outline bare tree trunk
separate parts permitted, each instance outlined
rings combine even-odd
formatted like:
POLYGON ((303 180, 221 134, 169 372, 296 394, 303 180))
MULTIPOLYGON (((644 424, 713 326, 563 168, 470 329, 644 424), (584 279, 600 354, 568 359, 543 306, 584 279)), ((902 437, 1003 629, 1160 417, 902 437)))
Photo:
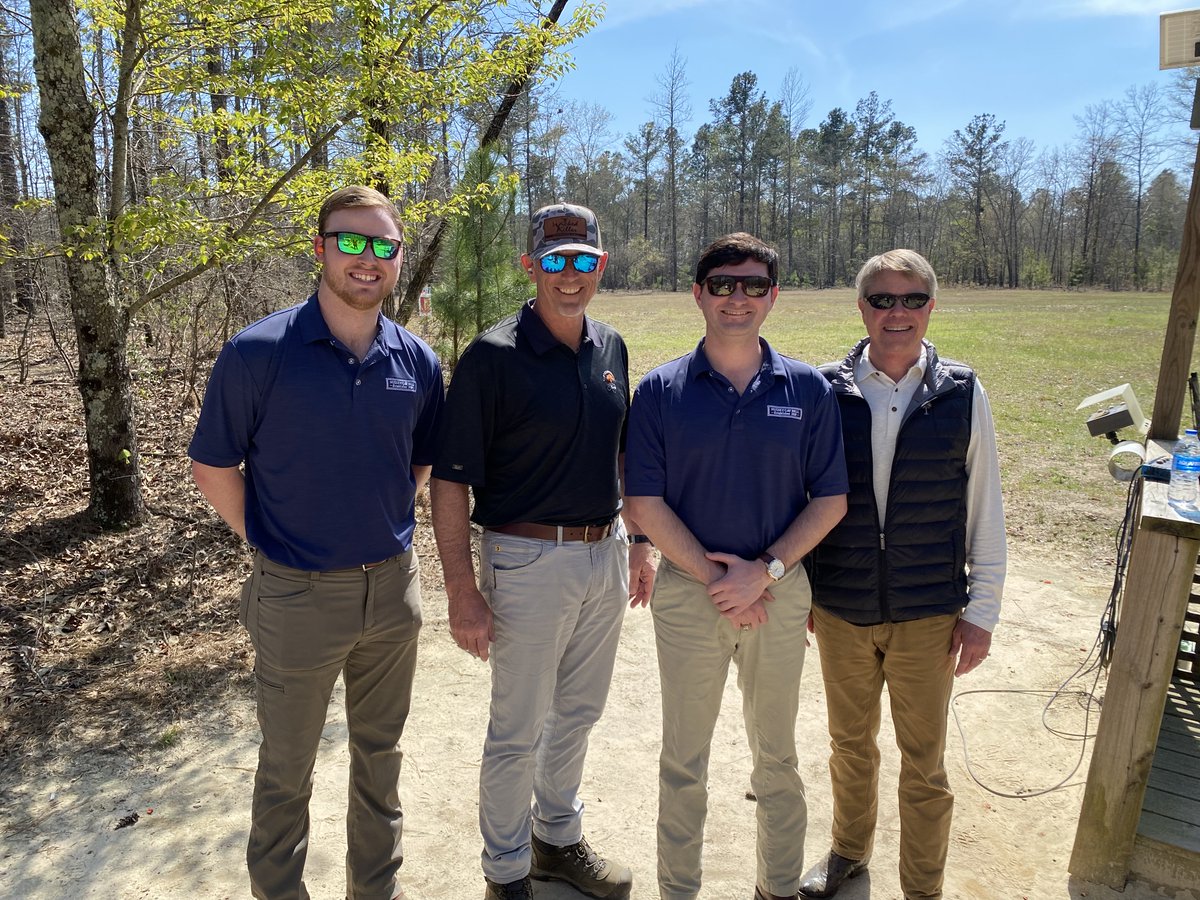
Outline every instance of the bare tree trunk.
POLYGON ((121 306, 109 268, 104 233, 96 233, 101 203, 94 131, 96 113, 87 96, 74 0, 30 0, 30 8, 34 46, 34 65, 41 105, 39 127, 46 144, 56 196, 56 212, 63 241, 76 246, 66 259, 70 301, 78 340, 80 393, 83 401, 90 477, 90 513, 102 527, 115 528, 138 523, 145 512, 140 490, 140 466, 126 343, 129 321, 128 311, 121 306))

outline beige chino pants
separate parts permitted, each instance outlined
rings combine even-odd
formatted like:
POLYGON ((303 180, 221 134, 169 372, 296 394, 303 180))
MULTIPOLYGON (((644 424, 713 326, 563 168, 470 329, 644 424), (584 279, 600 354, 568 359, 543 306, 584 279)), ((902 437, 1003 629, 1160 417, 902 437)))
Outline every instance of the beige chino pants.
MULTIPOLYGON (((807 811, 803 784, 798 771, 795 730, 811 593, 804 568, 796 565, 770 590, 775 599, 767 605, 768 622, 754 630, 739 630, 720 615, 703 586, 664 558, 658 573, 652 603, 662 688, 663 744, 660 759, 660 792, 658 826, 658 881, 662 900, 698 897, 701 888, 703 831, 707 810, 708 766, 712 739, 731 660, 737 664, 746 731, 752 759, 751 785, 757 797, 757 883, 772 894, 794 896, 802 873, 807 811)), ((729 778, 728 773, 715 773, 713 778, 729 778)))

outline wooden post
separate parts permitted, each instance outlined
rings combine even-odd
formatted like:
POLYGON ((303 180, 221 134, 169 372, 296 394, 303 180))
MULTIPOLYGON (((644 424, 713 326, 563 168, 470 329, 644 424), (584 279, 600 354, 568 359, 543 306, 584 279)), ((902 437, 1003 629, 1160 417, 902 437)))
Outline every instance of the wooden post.
MULTIPOLYGON (((1079 878, 1121 890, 1125 885, 1150 769, 1162 719, 1175 656, 1200 550, 1200 524, 1180 519, 1166 502, 1166 484, 1146 482, 1141 520, 1131 552, 1121 618, 1069 868, 1079 878)), ((1153 445, 1152 453, 1163 449, 1153 445)))
MULTIPOLYGON (((1120 890, 1125 885, 1171 677, 1172 668, 1200 550, 1200 524, 1183 520, 1166 504, 1166 485, 1145 481, 1138 528, 1131 551, 1121 615, 1110 672, 1069 869, 1076 877, 1120 890)), ((1147 459, 1169 451, 1178 436, 1200 307, 1200 153, 1198 146, 1185 218, 1180 257, 1163 348, 1155 400, 1147 442, 1147 459)), ((1200 85, 1199 81, 1192 116, 1193 128, 1200 126, 1200 85)))
POLYGON ((1195 341, 1197 318, 1200 313, 1200 177, 1200 145, 1198 145, 1186 214, 1179 261, 1161 360, 1154 405, 1148 438, 1165 442, 1177 439, 1195 341))

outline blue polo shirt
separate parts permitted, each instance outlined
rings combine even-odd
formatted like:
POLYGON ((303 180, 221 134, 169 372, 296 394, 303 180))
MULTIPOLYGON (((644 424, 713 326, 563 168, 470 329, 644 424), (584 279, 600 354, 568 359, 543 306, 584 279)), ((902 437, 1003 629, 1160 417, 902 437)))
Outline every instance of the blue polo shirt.
POLYGON ((191 459, 214 467, 233 467, 245 462, 247 535, 249 542, 276 563, 311 571, 326 571, 380 561, 409 549, 415 527, 413 466, 432 465, 444 387, 438 360, 426 343, 380 315, 379 331, 365 358, 358 359, 330 333, 314 294, 306 303, 267 316, 234 336, 221 351, 209 381, 201 414, 188 452, 191 459))
POLYGON ((692 353, 654 369, 638 385, 630 410, 626 454, 626 496, 660 496, 706 549, 754 559, 781 536, 812 498, 845 494, 849 487, 843 450, 838 405, 828 383, 812 366, 780 355, 762 339, 763 367, 742 395, 706 359, 703 340, 692 353))

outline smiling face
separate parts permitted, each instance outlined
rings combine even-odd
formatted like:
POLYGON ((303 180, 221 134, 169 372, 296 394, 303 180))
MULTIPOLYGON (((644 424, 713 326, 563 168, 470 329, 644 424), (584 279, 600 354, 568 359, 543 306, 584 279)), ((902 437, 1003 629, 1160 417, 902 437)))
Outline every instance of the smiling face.
MULTIPOLYGON (((402 251, 393 260, 377 259, 369 243, 361 255, 352 255, 339 251, 335 237, 323 238, 318 236, 314 240, 314 250, 323 267, 319 292, 330 294, 354 310, 363 311, 378 308, 395 287, 402 262, 402 251)), ((372 237, 388 237, 401 240, 400 231, 392 217, 386 210, 376 207, 353 207, 338 209, 330 214, 324 228, 325 232, 349 231, 372 237)))
MULTIPOLYGON (((536 287, 535 311, 552 332, 560 337, 558 329, 571 330, 581 333, 583 317, 587 306, 595 294, 608 258, 608 253, 600 253, 598 267, 591 273, 578 272, 569 258, 562 272, 550 273, 543 271, 540 262, 527 254, 522 256, 522 263, 536 287)), ((569 257, 576 255, 576 251, 565 251, 562 255, 569 257)))
MULTIPOLYGON (((706 321, 706 340, 710 342, 724 342, 753 341, 757 344, 759 331, 778 295, 778 285, 773 285, 765 297, 753 298, 745 296, 743 285, 739 282, 731 295, 720 297, 711 295, 705 284, 693 284, 693 295, 706 321)), ((719 275, 755 275, 768 277, 768 265, 751 257, 740 262, 722 265, 709 271, 704 279, 719 275)))
MULTIPOLYGON (((928 327, 930 315, 936 302, 933 298, 921 309, 908 309, 898 302, 889 310, 879 310, 872 307, 861 297, 857 302, 870 339, 870 356, 872 363, 897 381, 918 360, 922 351, 922 342, 928 327)), ((883 270, 872 277, 862 290, 864 296, 879 293, 904 294, 918 292, 929 293, 929 288, 920 278, 905 272, 883 270)))

